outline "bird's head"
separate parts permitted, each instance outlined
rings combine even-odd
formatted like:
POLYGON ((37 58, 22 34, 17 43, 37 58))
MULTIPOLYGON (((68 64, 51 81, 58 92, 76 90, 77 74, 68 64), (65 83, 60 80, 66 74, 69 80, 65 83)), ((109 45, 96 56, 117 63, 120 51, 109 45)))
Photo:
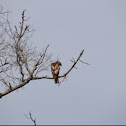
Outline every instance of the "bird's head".
POLYGON ((61 66, 62 66, 61 62, 59 61, 56 62, 61 66))

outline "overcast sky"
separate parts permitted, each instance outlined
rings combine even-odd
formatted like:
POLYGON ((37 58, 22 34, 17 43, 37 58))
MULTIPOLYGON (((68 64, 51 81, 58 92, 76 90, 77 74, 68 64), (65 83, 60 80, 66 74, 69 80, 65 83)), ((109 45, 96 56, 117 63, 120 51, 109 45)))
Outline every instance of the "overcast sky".
MULTIPOLYGON (((32 25, 36 30, 32 40, 34 44, 39 46, 37 50, 41 50, 49 44, 49 52, 54 54, 52 57, 54 61, 58 57, 62 63, 61 74, 65 72, 71 67, 72 63, 71 61, 72 57, 77 58, 82 50, 84 49, 85 51, 81 59, 82 60, 91 64, 88 66, 79 62, 77 65, 77 70, 73 69, 66 80, 59 86, 55 85, 53 80, 40 80, 31 82, 22 89, 20 89, 0 99, 0 124, 34 124, 24 116, 24 112, 27 115, 31 110, 33 117, 36 118, 37 124, 126 124, 126 1, 124 0, 52 0, 0 0, 0 4, 3 6, 4 10, 8 10, 12 11, 10 17, 12 24, 17 25, 21 19, 21 14, 24 9, 27 9, 26 15, 31 17, 28 23, 32 25)), ((51 71, 47 71, 48 75, 51 76, 51 71)), ((41 74, 46 75, 46 72, 41 74)))

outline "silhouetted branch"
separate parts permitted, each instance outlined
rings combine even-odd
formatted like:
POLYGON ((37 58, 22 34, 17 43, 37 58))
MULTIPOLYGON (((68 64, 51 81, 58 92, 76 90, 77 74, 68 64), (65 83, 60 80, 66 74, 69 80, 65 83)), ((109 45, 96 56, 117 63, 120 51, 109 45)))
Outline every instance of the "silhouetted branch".
POLYGON ((37 118, 33 119, 31 112, 29 112, 29 117, 25 114, 23 114, 27 117, 26 118, 31 120, 34 124, 34 126, 36 126, 36 119, 37 118))

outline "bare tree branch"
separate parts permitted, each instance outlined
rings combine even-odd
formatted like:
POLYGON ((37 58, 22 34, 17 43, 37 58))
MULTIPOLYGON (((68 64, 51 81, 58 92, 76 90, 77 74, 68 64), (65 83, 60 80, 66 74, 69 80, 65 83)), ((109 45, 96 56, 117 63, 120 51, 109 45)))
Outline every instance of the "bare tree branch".
POLYGON ((31 112, 29 112, 29 117, 25 114, 24 114, 26 118, 31 120, 34 124, 34 126, 36 126, 36 119, 37 118, 33 119, 31 112))
POLYGON ((34 69, 32 71, 32 76, 33 74, 37 68, 38 65, 39 66, 38 70, 37 71, 35 75, 36 76, 40 71, 40 69, 42 66, 41 64, 43 64, 44 59, 48 48, 50 46, 48 45, 45 50, 44 53, 41 54, 40 57, 34 66, 34 69), (40 67, 39 64, 40 65, 41 65, 40 67))
MULTIPOLYGON (((2 96, 7 95, 7 94, 13 92, 11 91, 17 90, 17 89, 22 87, 26 85, 28 83, 30 83, 28 82, 32 80, 43 79, 55 79, 52 77, 45 76, 41 77, 30 77, 24 81, 24 82, 13 87, 12 88, 11 90, 7 90, 3 92, 2 91, 2 96)), ((77 59, 70 69, 64 74, 60 76, 59 77, 59 78, 66 77, 71 71, 77 63, 80 58, 83 54, 84 50, 82 50, 82 51, 77 59)))
POLYGON ((11 91, 10 88, 1 93, 1 98, 6 95, 24 86, 29 83, 29 81, 32 79, 30 78, 27 79, 23 82, 16 85, 12 87, 11 86, 11 91))
MULTIPOLYGON (((83 54, 84 50, 82 50, 78 58, 77 59, 68 71, 64 74, 58 77, 61 78, 67 76, 75 66, 79 60, 80 58, 83 54)), ((45 76, 41 77, 33 77, 34 80, 39 79, 55 79, 52 77, 45 76)))
MULTIPOLYGON (((25 23, 29 18, 30 17, 26 18, 25 14, 26 10, 25 9, 22 13, 21 23, 20 21, 19 26, 20 27, 14 26, 13 28, 11 24, 9 21, 9 17, 8 13, 4 13, 5 18, 2 20, 0 20, 0 85, 3 85, 7 88, 2 92, 0 94, 0 98, 24 86, 30 82, 30 81, 40 79, 55 79, 52 77, 47 76, 49 75, 44 76, 40 76, 42 75, 41 73, 48 69, 50 67, 51 61, 51 57, 52 55, 48 53, 47 52, 49 45, 43 50, 42 51, 38 51, 35 46, 34 48, 32 45, 32 43, 30 43, 30 39, 32 35, 32 31, 34 31, 35 30, 31 30, 31 26, 30 25, 26 25, 25 23)), ((73 59, 73 64, 69 70, 65 73, 64 74, 59 76, 59 78, 63 78, 63 82, 66 77, 72 70, 78 62, 79 61, 81 61, 80 58, 83 54, 84 50, 82 50, 80 54, 76 60, 73 59)), ((1 12, 0 15, 2 14, 1 12)))

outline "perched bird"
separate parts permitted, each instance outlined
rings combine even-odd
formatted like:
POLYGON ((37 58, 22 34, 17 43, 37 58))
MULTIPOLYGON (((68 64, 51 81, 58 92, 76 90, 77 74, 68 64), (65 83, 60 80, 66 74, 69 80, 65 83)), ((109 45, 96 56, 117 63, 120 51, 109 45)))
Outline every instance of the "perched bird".
POLYGON ((54 78, 55 84, 58 84, 59 82, 59 78, 58 77, 60 69, 60 66, 62 66, 61 62, 57 61, 51 64, 51 68, 52 74, 54 78))

